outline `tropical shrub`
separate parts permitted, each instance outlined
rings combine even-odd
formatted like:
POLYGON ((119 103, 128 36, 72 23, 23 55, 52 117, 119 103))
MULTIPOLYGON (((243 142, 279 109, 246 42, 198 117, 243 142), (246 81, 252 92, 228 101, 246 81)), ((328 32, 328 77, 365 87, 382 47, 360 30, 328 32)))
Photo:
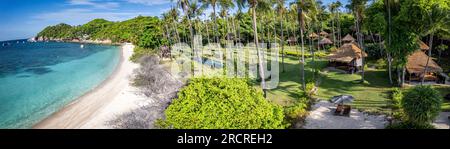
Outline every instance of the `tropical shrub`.
POLYGON ((394 108, 396 109, 400 109, 401 107, 401 102, 403 98, 403 94, 402 90, 398 88, 394 88, 392 92, 391 97, 393 105, 394 108))
POLYGON ((308 113, 307 108, 309 104, 309 99, 306 97, 302 97, 292 105, 285 108, 285 114, 287 119, 290 120, 295 120, 300 119, 306 117, 308 113))
POLYGON ((134 52, 133 54, 130 58, 131 61, 136 63, 139 62, 139 59, 144 56, 149 55, 156 54, 157 51, 153 49, 142 48, 142 47, 137 46, 134 48, 134 52))
POLYGON ((190 80, 187 86, 178 93, 178 98, 173 100, 173 103, 165 110, 166 119, 158 124, 161 126, 169 126, 169 128, 182 129, 275 129, 284 128, 283 121, 283 109, 279 106, 268 102, 263 96, 262 92, 252 87, 249 80, 234 78, 195 78, 190 80))
POLYGON ((374 64, 376 69, 386 69, 387 67, 387 60, 383 59, 379 59, 374 63, 376 64, 374 64))
POLYGON ((386 129, 432 129, 436 128, 432 125, 428 123, 416 123, 409 121, 404 121, 406 122, 401 122, 393 124, 391 124, 387 126, 386 125, 386 129))
MULTIPOLYGON (((285 54, 286 55, 298 57, 301 57, 302 55, 302 53, 301 52, 293 51, 286 51, 284 52, 285 54)), ((316 52, 313 54, 317 57, 315 58, 322 58, 327 56, 328 55, 324 52, 316 52)), ((305 52, 304 56, 306 57, 304 58, 308 58, 312 57, 312 53, 311 55, 309 51, 308 51, 306 52, 305 52)), ((281 51, 280 52, 281 54, 281 51)))
POLYGON ((438 114, 441 108, 442 98, 439 92, 429 86, 424 86, 420 85, 414 87, 410 89, 405 93, 401 103, 403 109, 407 118, 407 121, 414 123, 423 124, 431 122, 438 114))
POLYGON ((306 85, 306 91, 309 93, 315 94, 311 92, 314 88, 315 87, 315 83, 313 82, 308 82, 306 85))

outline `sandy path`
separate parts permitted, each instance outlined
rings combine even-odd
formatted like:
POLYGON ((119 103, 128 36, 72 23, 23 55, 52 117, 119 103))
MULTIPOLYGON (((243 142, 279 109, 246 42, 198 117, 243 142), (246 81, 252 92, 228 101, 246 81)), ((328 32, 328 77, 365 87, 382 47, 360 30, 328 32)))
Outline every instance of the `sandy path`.
POLYGON ((122 47, 121 59, 118 66, 112 75, 100 85, 73 102, 34 126, 33 128, 42 129, 59 129, 66 128, 70 129, 81 128, 107 128, 103 123, 113 114, 128 110, 136 106, 137 106, 134 101, 143 100, 135 93, 136 89, 129 85, 130 83, 130 79, 134 69, 140 66, 129 61, 129 59, 133 53, 134 46, 130 44, 124 44, 122 47))
POLYGON ((368 115, 359 111, 353 108, 349 117, 343 116, 335 116, 331 113, 336 106, 333 104, 326 101, 320 101, 314 105, 312 110, 306 119, 306 125, 303 127, 306 129, 383 129, 387 123, 383 114, 378 116, 374 115, 368 115))

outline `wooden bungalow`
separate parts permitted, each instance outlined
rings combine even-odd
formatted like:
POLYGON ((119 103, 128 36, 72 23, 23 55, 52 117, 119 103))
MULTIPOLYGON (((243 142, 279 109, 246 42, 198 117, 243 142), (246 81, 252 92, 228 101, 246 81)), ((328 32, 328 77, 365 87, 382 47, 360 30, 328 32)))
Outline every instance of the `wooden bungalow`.
POLYGON ((333 43, 330 39, 326 38, 324 38, 318 42, 320 43, 318 44, 322 45, 326 45, 333 44, 333 43))
POLYGON ((409 82, 414 81, 421 81, 423 77, 425 81, 439 81, 440 73, 442 73, 443 69, 430 57, 428 64, 428 70, 426 74, 424 74, 424 71, 429 57, 425 52, 430 49, 426 44, 421 41, 418 41, 420 48, 408 57, 408 60, 406 65, 407 75, 407 79, 409 82))
POLYGON ((318 34, 323 37, 327 37, 329 34, 327 32, 323 31, 322 31, 318 34))
POLYGON ((354 38, 349 34, 348 34, 341 40, 345 43, 350 43, 355 42, 355 38, 354 38))
POLYGON ((356 43, 347 43, 343 45, 339 48, 339 49, 331 53, 327 58, 328 58, 330 62, 329 64, 334 67, 348 71, 349 73, 353 73, 361 69, 362 65, 362 56, 366 57, 369 55, 360 49, 356 43))
POLYGON ((297 39, 294 37, 289 37, 287 41, 289 44, 289 45, 293 45, 297 44, 297 39))
POLYGON ((307 36, 311 39, 315 39, 319 37, 320 36, 315 33, 312 33, 307 36))

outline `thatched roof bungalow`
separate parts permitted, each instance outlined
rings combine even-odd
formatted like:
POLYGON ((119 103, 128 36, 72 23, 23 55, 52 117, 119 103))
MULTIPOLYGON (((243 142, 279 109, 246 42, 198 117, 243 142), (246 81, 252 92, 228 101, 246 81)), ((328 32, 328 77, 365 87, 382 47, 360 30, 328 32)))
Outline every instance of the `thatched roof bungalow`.
POLYGON ((355 37, 354 39, 350 34, 348 34, 341 40, 346 43, 350 43, 355 41, 355 37))
POLYGON ((314 39, 319 37, 319 35, 317 35, 317 34, 313 32, 314 33, 309 34, 308 37, 314 39))
POLYGON ((419 46, 420 50, 419 49, 409 56, 408 59, 406 66, 407 73, 409 74, 409 81, 416 80, 421 80, 424 76, 426 81, 434 81, 438 80, 438 74, 439 74, 444 71, 443 70, 433 59, 424 53, 431 48, 421 41, 418 41, 419 46), (428 67, 427 74, 424 75, 424 71, 427 64, 427 60, 429 60, 428 63, 428 67))
POLYGON ((322 31, 318 34, 321 36, 325 37, 329 34, 327 32, 323 31, 322 31))
POLYGON ((335 67, 342 67, 347 70, 351 71, 352 73, 362 67, 362 56, 366 57, 369 55, 363 51, 354 43, 347 43, 343 45, 339 48, 339 49, 333 52, 328 56, 327 57, 329 60, 331 65, 335 67))
POLYGON ((334 43, 329 39, 327 38, 323 38, 323 39, 319 41, 320 46, 321 45, 325 45, 332 44, 334 43))

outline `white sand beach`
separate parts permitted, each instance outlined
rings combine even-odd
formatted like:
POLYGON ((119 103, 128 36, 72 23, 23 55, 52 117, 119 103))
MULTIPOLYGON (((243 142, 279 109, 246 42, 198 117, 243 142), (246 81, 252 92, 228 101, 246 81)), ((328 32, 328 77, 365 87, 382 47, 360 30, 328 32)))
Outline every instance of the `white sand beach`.
POLYGON ((100 85, 65 107, 53 114, 34 126, 33 128, 40 129, 72 129, 83 128, 88 129, 109 128, 106 124, 106 122, 114 118, 115 115, 123 113, 138 107, 145 102, 145 96, 139 94, 138 89, 130 85, 134 69, 138 68, 139 64, 132 63, 129 59, 133 53, 134 45, 130 44, 124 44, 121 49, 122 51, 120 62, 113 74, 100 85))

